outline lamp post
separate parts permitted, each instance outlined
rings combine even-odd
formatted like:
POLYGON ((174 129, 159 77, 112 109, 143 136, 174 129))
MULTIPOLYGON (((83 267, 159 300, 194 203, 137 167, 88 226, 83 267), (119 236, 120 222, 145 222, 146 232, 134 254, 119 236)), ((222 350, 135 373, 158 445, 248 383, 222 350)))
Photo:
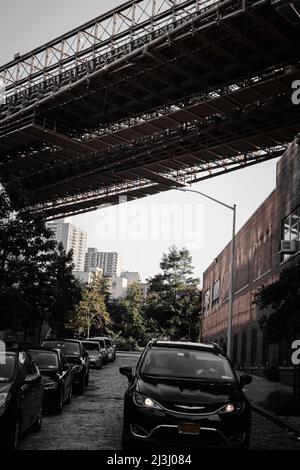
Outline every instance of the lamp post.
POLYGON ((227 338, 227 354, 229 358, 231 358, 232 340, 232 330, 233 308, 234 291, 235 257, 235 242, 236 220, 236 205, 231 206, 208 195, 197 190, 184 188, 173 187, 173 189, 184 192, 192 192, 200 195, 231 210, 233 214, 232 234, 231 245, 230 271, 229 293, 228 304, 228 315, 227 338))

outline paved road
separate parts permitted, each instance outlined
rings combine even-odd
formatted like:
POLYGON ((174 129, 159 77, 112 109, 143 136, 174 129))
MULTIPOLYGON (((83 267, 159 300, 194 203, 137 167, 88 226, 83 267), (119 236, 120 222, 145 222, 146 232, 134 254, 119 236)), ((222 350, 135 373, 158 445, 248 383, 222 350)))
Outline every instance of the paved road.
MULTIPOLYGON (((45 416, 42 429, 39 433, 29 433, 21 440, 20 450, 98 450, 102 449, 111 450, 120 450, 121 443, 123 396, 127 386, 127 379, 119 374, 118 368, 123 365, 136 365, 137 355, 123 354, 118 356, 115 363, 107 365, 100 371, 91 371, 90 382, 84 396, 74 397, 71 405, 65 406, 62 416, 45 416)), ((252 441, 251 445, 252 449, 295 449, 300 450, 300 443, 287 432, 273 423, 254 412, 253 419, 252 441)))

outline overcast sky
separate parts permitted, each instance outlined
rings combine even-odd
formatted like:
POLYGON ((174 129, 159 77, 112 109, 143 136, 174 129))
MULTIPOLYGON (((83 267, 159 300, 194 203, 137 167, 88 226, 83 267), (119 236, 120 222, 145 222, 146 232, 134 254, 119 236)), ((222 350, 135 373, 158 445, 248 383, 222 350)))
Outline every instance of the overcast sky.
MULTIPOLYGON (((194 194, 183 193, 176 191, 165 193, 105 210, 101 210, 72 218, 72 222, 88 232, 88 246, 96 247, 103 251, 118 251, 122 255, 124 270, 139 271, 143 279, 158 273, 161 256, 174 243, 178 246, 185 246, 191 250, 196 276, 201 277, 203 272, 228 242, 231 237, 232 214, 229 210, 194 194)), ((50 0, 0 0, 0 61, 2 65, 12 59, 16 52, 24 53, 89 20, 122 3, 120 0, 50 0)), ((237 203, 237 228, 239 229, 275 187, 276 159, 267 162, 205 181, 194 185, 193 188, 208 194, 229 204, 237 203)))

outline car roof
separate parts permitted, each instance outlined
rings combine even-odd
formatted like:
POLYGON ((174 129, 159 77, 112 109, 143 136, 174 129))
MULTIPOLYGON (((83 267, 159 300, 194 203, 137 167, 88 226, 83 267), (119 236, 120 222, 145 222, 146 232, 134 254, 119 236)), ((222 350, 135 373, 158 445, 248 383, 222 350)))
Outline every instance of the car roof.
POLYGON ((32 347, 28 348, 27 352, 34 351, 42 351, 54 353, 61 354, 61 353, 60 349, 53 348, 48 348, 40 346, 41 347, 32 347))
POLYGON ((86 343, 90 343, 99 345, 99 341, 95 340, 92 340, 88 339, 86 340, 82 340, 83 344, 86 343))
POLYGON ((148 345, 149 348, 156 347, 178 348, 178 347, 186 349, 195 349, 215 353, 221 354, 226 357, 225 351, 216 343, 199 343, 187 341, 176 341, 152 340, 148 345))
POLYGON ((45 342, 56 342, 54 343, 61 342, 72 342, 81 343, 82 341, 83 340, 73 339, 46 339, 42 342, 44 343, 45 342))

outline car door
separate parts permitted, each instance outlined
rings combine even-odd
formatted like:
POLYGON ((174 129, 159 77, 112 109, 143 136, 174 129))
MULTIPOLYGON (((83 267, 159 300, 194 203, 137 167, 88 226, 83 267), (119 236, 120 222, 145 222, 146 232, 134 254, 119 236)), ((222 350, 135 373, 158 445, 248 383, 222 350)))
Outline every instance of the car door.
POLYGON ((26 356, 24 352, 20 352, 18 358, 18 373, 19 395, 19 406, 21 417, 21 432, 24 432, 30 426, 32 413, 33 404, 33 400, 31 388, 30 384, 26 383, 26 378, 29 374, 28 364, 26 360, 26 356))
POLYGON ((38 368, 28 355, 26 355, 27 379, 31 381, 28 383, 30 392, 30 405, 31 403, 30 412, 30 422, 29 427, 36 422, 39 416, 42 405, 43 391, 42 378, 38 368))

